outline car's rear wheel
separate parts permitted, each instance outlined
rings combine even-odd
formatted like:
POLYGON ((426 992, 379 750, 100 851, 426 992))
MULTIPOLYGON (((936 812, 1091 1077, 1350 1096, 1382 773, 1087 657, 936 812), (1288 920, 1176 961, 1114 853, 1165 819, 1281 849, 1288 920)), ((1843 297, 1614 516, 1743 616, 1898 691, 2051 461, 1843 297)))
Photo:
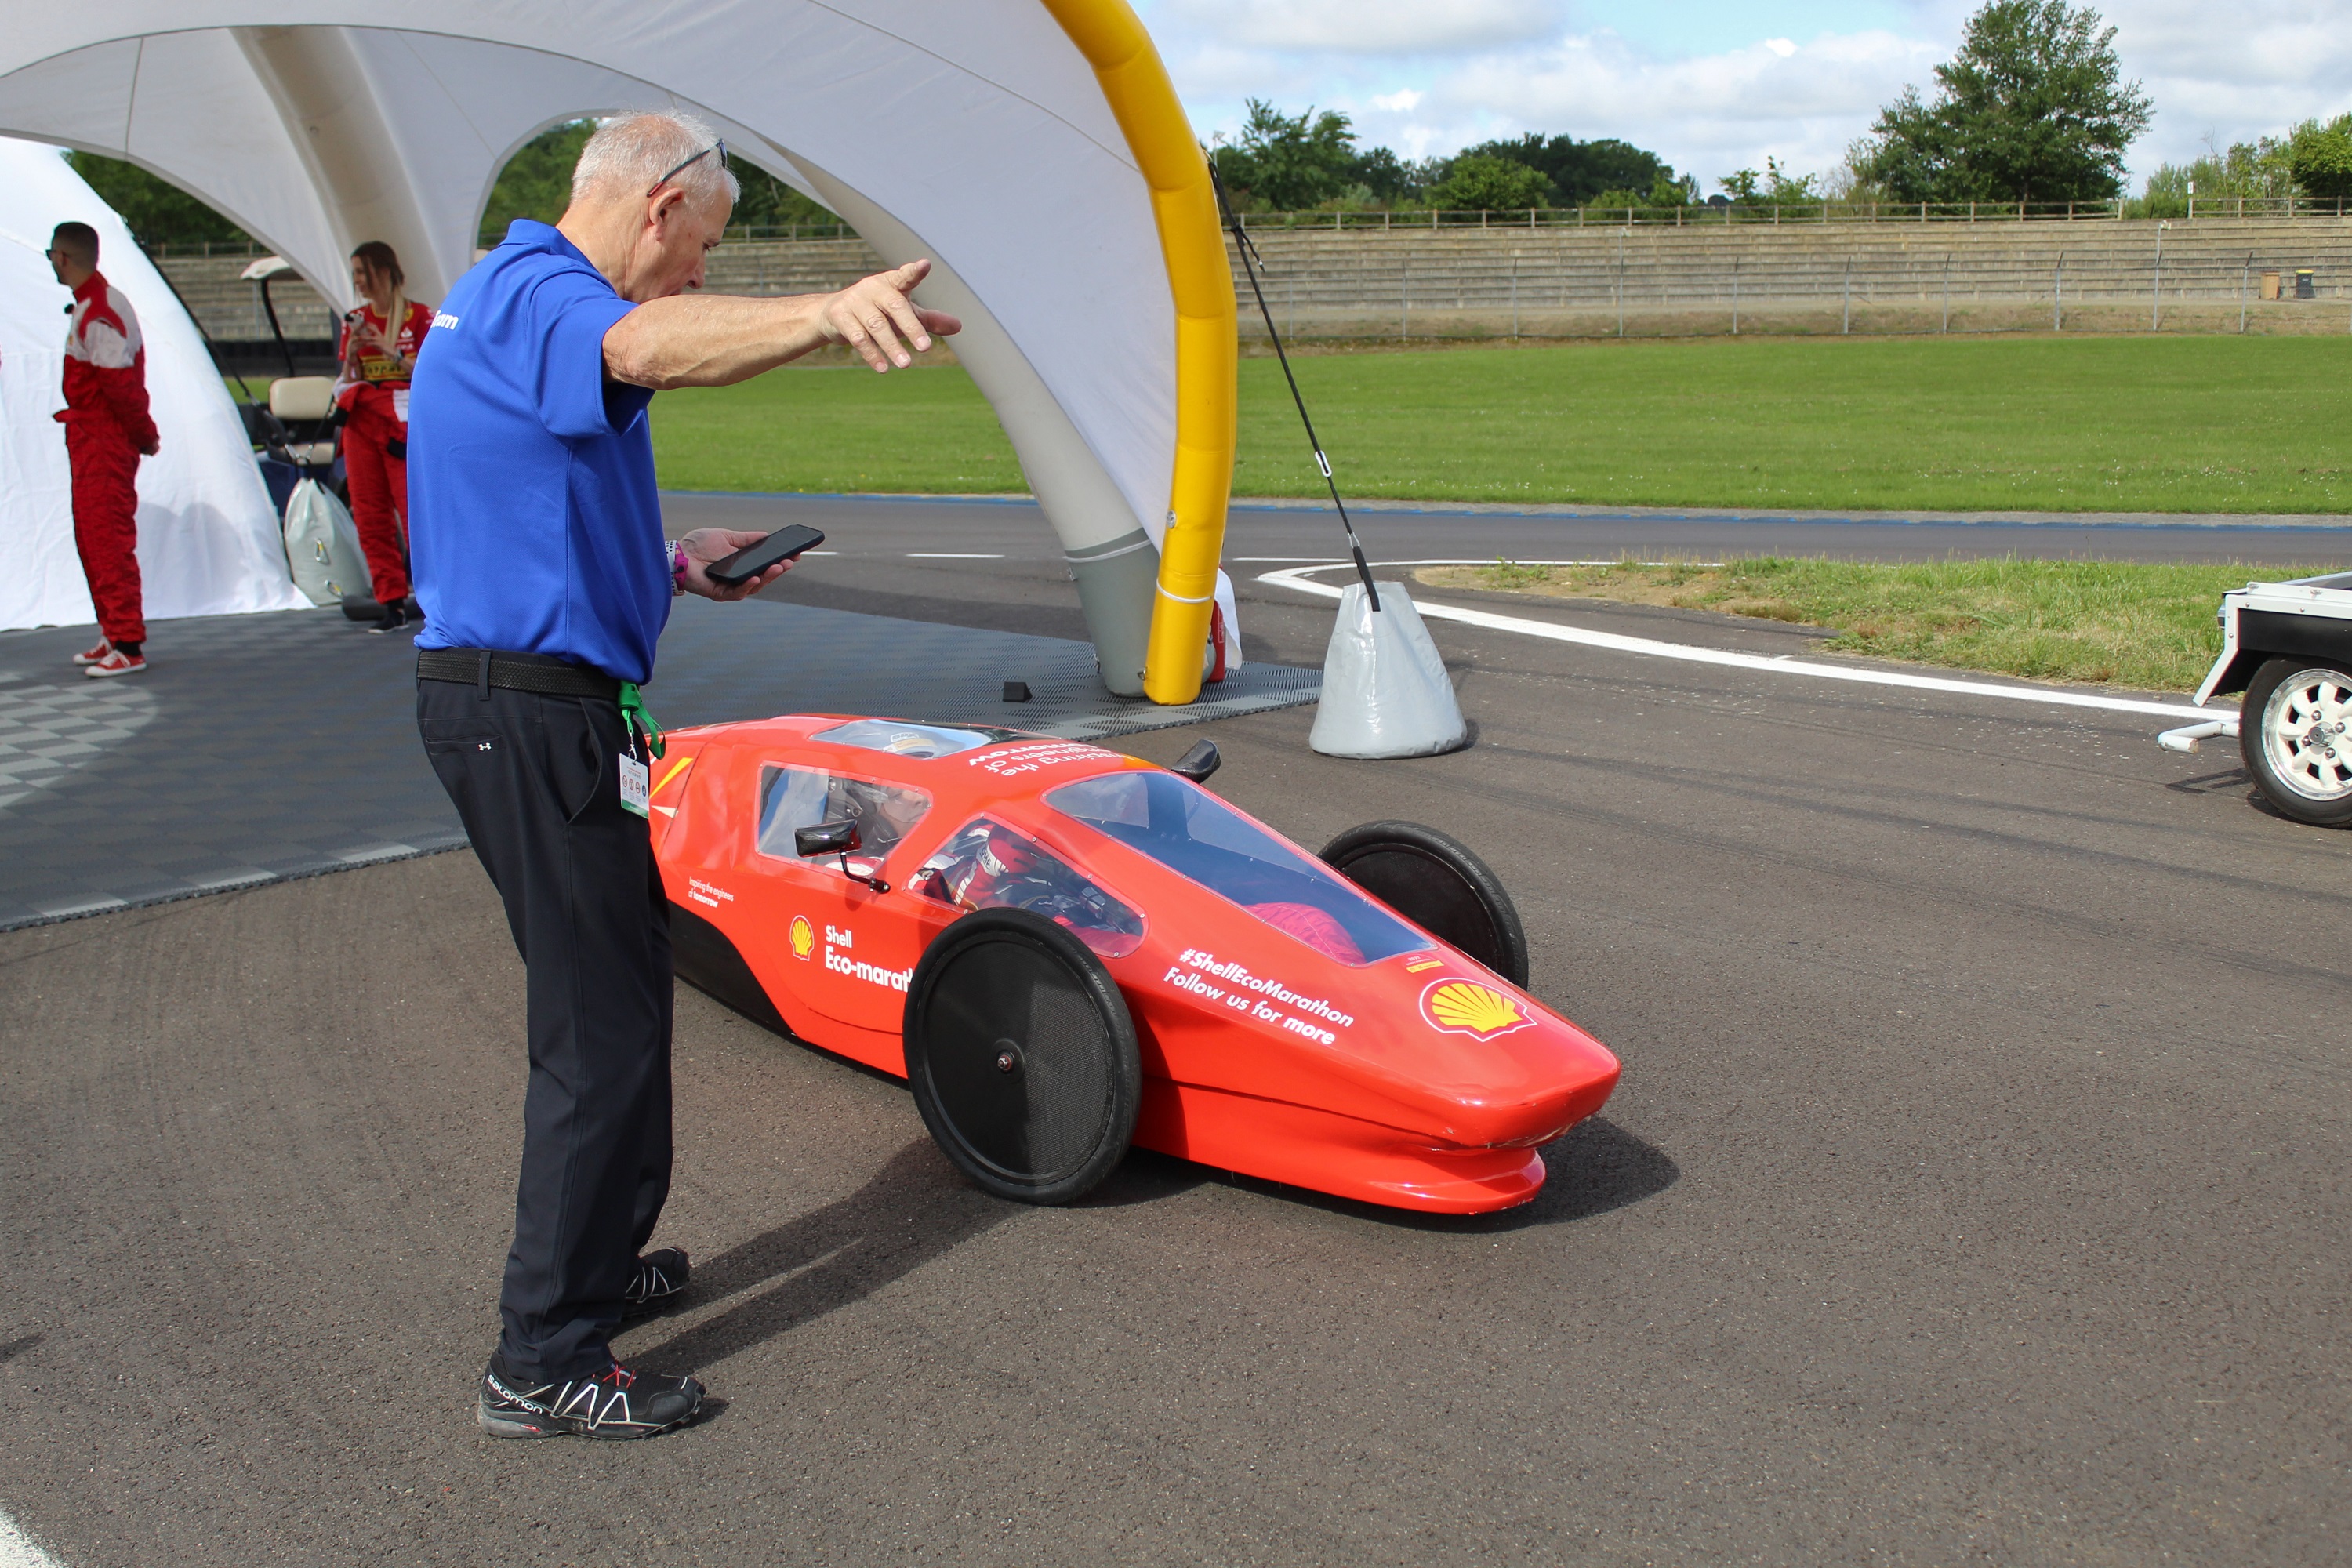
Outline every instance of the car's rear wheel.
POLYGON ((1040 1205, 1066 1204, 1088 1193, 1118 1164, 1129 1147, 1140 1100, 1141 1077, 1134 1026, 1122 995, 1098 958, 1066 929, 1039 915, 1018 909, 988 909, 963 916, 933 941, 910 979, 903 1031, 908 1078, 920 1115, 943 1152, 975 1184, 1003 1197, 1040 1205))
POLYGON ((1344 832, 1324 847, 1321 858, 1362 889, 1425 931, 1453 945, 1522 988, 1530 977, 1528 942, 1516 906, 1496 874, 1478 856, 1453 837, 1426 825, 1379 820, 1344 832))
POLYGON ((2273 658, 2261 665, 2250 683, 2241 710, 2240 741, 2244 762, 2273 806, 2294 820, 2325 826, 2352 826, 2352 671, 2296 658, 2273 658))

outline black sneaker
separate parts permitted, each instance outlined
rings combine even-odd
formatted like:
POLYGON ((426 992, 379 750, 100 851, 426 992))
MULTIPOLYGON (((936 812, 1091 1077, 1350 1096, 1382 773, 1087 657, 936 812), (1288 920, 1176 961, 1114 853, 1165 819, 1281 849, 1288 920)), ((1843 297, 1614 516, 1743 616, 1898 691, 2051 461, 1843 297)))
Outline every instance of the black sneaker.
POLYGON ((499 1437, 528 1438, 573 1435, 603 1438, 637 1438, 654 1436, 687 1422, 699 1410, 706 1391, 695 1378, 634 1373, 615 1361, 602 1375, 542 1384, 509 1377, 501 1359, 494 1354, 481 1381, 477 1420, 484 1431, 499 1437))
POLYGON ((371 635, 398 632, 407 628, 411 622, 404 602, 385 605, 377 621, 368 628, 371 635))
POLYGON ((635 1271, 624 1297, 623 1321, 651 1315, 666 1310, 683 1293, 689 1280, 690 1260, 685 1249, 666 1247, 639 1258, 635 1271))

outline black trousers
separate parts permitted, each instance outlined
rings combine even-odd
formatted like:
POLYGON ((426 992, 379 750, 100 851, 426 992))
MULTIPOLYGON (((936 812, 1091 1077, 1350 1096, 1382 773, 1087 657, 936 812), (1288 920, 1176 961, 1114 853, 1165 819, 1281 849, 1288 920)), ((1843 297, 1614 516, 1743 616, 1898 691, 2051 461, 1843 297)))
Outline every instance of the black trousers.
POLYGON ((626 728, 614 701, 419 679, 417 718, 425 750, 501 900, 527 973, 529 1071, 515 1231, 501 1289, 502 1356, 514 1376, 559 1379, 603 1371, 635 1258, 652 1234, 668 1193, 672 1158, 671 1052, 673 973, 666 898, 645 821, 620 805, 616 759, 626 745, 626 728))

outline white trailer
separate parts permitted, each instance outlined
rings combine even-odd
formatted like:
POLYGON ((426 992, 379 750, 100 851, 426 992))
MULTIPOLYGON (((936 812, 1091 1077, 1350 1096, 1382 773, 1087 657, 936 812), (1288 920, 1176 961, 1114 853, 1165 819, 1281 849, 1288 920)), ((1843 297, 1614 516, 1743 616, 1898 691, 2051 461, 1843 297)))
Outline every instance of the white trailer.
POLYGON ((2352 572, 2277 583, 2253 583, 2225 595, 2218 616, 2223 634, 2223 649, 2192 700, 2200 708, 2217 694, 2243 691, 2239 716, 2168 731, 2158 741, 2168 749, 2193 752, 2202 738, 2237 737, 2246 766, 2270 804, 2291 819, 2319 826, 2352 826, 2352 572))

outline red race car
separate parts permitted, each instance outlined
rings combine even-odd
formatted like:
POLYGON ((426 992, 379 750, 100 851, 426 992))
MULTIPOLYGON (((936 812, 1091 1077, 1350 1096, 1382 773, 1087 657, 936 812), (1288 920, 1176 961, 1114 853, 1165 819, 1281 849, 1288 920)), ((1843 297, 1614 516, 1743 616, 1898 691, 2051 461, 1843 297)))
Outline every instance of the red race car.
POLYGON ((1538 1149, 1604 1104, 1621 1071, 1612 1052, 1528 994, 1526 940, 1508 898, 1486 865, 1447 836, 1407 823, 1367 824, 1312 857, 1201 786, 1217 761, 1205 741, 1171 771, 1091 745, 983 727, 808 715, 673 731, 655 773, 652 816, 679 976, 775 1032, 908 1079, 926 1124, 950 1160, 982 1187, 1025 1202, 1067 1203, 1098 1184, 1131 1144, 1348 1198, 1429 1212, 1479 1213, 1528 1202, 1546 1179, 1538 1149))

